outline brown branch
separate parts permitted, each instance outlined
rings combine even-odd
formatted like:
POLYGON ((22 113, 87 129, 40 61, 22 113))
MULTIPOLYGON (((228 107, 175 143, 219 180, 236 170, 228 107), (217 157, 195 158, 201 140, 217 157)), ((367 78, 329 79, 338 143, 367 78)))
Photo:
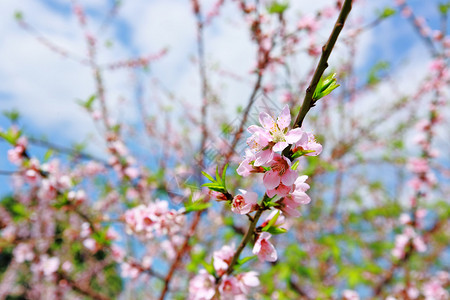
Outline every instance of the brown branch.
POLYGON ((70 285, 73 290, 81 294, 93 298, 91 299, 100 300, 109 300, 111 299, 107 296, 102 294, 92 289, 88 286, 80 284, 80 282, 76 280, 74 280, 68 277, 65 273, 61 272, 57 274, 63 279, 70 285))
POLYGON ((174 273, 178 267, 178 266, 182 260, 183 256, 187 251, 189 247, 189 242, 191 237, 195 234, 195 230, 201 218, 202 211, 197 211, 188 232, 186 236, 183 244, 177 252, 176 256, 165 278, 164 283, 163 289, 159 298, 161 300, 165 299, 165 297, 169 289, 170 283, 174 273))
MULTIPOLYGON (((409 247, 405 254, 403 258, 397 262, 391 265, 390 269, 386 272, 384 276, 376 286, 375 285, 374 292, 374 296, 380 296, 385 286, 389 284, 391 281, 393 277, 394 273, 397 268, 399 268, 409 261, 409 260, 414 252, 414 247, 412 243, 413 242, 410 242, 409 247)), ((433 233, 435 233, 443 226, 443 222, 439 221, 429 230, 424 234, 424 238, 426 239, 430 237, 433 233)))
POLYGON ((322 49, 322 54, 311 81, 309 86, 306 91, 306 95, 305 95, 301 109, 295 121, 293 126, 294 128, 301 127, 304 119, 309 110, 315 105, 315 101, 313 100, 313 96, 317 86, 325 70, 328 66, 328 59, 335 44, 349 14, 351 10, 352 6, 352 0, 345 0, 340 13, 328 40, 322 49))
POLYGON ((253 218, 253 221, 251 222, 247 232, 243 238, 234 255, 226 272, 228 275, 232 273, 234 269, 234 267, 238 260, 241 253, 245 247, 246 245, 250 240, 254 233, 255 228, 258 221, 264 209, 265 208, 263 208, 258 209, 258 210, 253 218))

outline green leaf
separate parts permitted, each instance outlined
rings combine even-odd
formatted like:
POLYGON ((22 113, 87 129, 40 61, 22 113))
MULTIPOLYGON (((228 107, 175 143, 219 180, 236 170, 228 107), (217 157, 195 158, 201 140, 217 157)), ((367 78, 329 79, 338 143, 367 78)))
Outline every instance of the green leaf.
MULTIPOLYGON (((299 150, 292 155, 292 159, 294 159, 302 156, 309 153, 313 153, 315 151, 313 150, 299 150)), ((297 165, 295 168, 297 168, 298 164, 297 165)), ((295 170, 294 168, 293 170, 295 170)))
POLYGON ((228 166, 228 165, 227 163, 224 167, 222 174, 222 180, 224 189, 227 190, 226 185, 226 173, 228 166))
POLYGON ((76 102, 82 106, 83 107, 90 111, 92 110, 92 106, 95 100, 96 100, 96 96, 95 94, 91 96, 85 101, 77 99, 76 102))
POLYGON ((210 175, 207 173, 203 171, 201 173, 208 179, 213 182, 215 182, 214 178, 210 175))
POLYGON ((280 210, 279 212, 278 210, 274 217, 270 220, 266 226, 262 228, 262 231, 268 231, 268 229, 272 227, 276 222, 280 214, 280 210))
POLYGON ((202 264, 206 270, 209 274, 214 275, 215 271, 214 270, 213 263, 213 259, 211 259, 211 263, 209 263, 209 264, 204 261, 202 261, 202 264))
POLYGON ((253 256, 245 257, 241 259, 239 259, 237 263, 238 265, 242 265, 251 260, 255 259, 257 256, 255 255, 253 256))
POLYGON ((48 161, 53 154, 53 150, 52 149, 48 149, 50 150, 47 150, 44 156, 43 161, 46 162, 48 161))
POLYGON ((295 171, 297 168, 299 164, 299 161, 297 161, 292 165, 291 169, 295 171))
POLYGON ((446 15, 448 12, 450 8, 450 3, 445 3, 447 4, 441 3, 438 6, 439 10, 441 14, 446 15))
POLYGON ((20 114, 18 110, 14 109, 10 110, 12 111, 3 111, 3 115, 7 118, 13 123, 19 120, 20 114))
POLYGON ((11 128, 10 128, 5 132, 0 131, 0 137, 4 139, 9 143, 12 145, 15 145, 17 141, 20 137, 22 132, 20 130, 18 131, 11 128))
POLYGON ((222 173, 222 176, 220 176, 218 170, 218 166, 216 169, 216 177, 215 179, 210 175, 205 172, 202 172, 203 175, 211 181, 210 183, 206 183, 201 186, 207 187, 211 190, 212 190, 223 193, 227 193, 226 184, 225 186, 225 181, 227 166, 229 165, 226 165, 222 173))
POLYGON ((18 21, 22 21, 23 19, 23 13, 20 11, 16 11, 14 14, 14 18, 18 21))
POLYGON ((384 61, 380 61, 373 66, 369 72, 368 80, 367 81, 369 85, 373 85, 378 83, 380 80, 380 73, 389 69, 390 65, 388 62, 384 61))
POLYGON ((379 12, 379 18, 384 19, 385 19, 395 14, 396 12, 396 10, 390 7, 387 7, 382 10, 384 11, 379 12))
POLYGON ((198 200, 198 202, 195 202, 185 208, 187 213, 189 212, 196 211, 204 210, 212 206, 212 203, 208 203, 200 202, 200 204, 198 200))
POLYGON ((287 231, 286 229, 278 227, 272 227, 267 230, 266 231, 270 233, 275 235, 280 234, 286 233, 287 231))
POLYGON ((289 2, 283 2, 273 1, 267 8, 267 10, 269 14, 282 14, 289 6, 289 2))
POLYGON ((335 89, 340 86, 335 79, 336 73, 333 73, 324 78, 322 77, 316 87, 316 89, 313 95, 313 100, 316 101, 326 96, 332 92, 335 89))

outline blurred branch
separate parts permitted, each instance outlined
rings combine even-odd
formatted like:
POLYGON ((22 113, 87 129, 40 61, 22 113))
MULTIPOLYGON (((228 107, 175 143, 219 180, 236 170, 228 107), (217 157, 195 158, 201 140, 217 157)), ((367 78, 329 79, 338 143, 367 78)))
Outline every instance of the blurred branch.
POLYGON ((74 158, 78 158, 86 160, 91 160, 96 161, 102 164, 106 167, 110 168, 110 165, 105 161, 99 158, 85 152, 79 151, 79 150, 68 147, 57 145, 51 142, 44 140, 32 137, 28 137, 28 141, 32 144, 38 146, 44 147, 50 149, 63 153, 74 156, 74 158))
POLYGON ((190 227, 187 233, 183 244, 177 252, 176 256, 166 276, 164 281, 164 285, 159 299, 161 300, 165 299, 165 297, 169 289, 170 283, 174 273, 178 267, 182 260, 183 256, 189 248, 189 243, 190 239, 195 233, 196 228, 201 218, 200 218, 203 211, 197 211, 192 222, 190 227))
POLYGON ((409 10, 410 16, 409 14, 408 20, 410 20, 411 24, 422 40, 428 48, 433 56, 437 56, 440 54, 439 53, 432 39, 427 35, 422 34, 421 31, 421 26, 420 28, 418 21, 417 23, 417 18, 412 10, 412 8, 405 3, 399 6, 400 9, 405 9, 409 10))
POLYGON ((95 300, 109 300, 111 299, 107 296, 102 294, 90 288, 89 286, 83 285, 78 281, 80 280, 75 280, 71 278, 64 273, 59 271, 58 275, 63 279, 70 285, 73 290, 83 295, 88 296, 95 300))
POLYGON ((252 221, 249 226, 248 230, 243 238, 236 251, 232 259, 226 272, 226 274, 230 275, 233 271, 234 267, 238 260, 241 253, 254 234, 254 232, 256 225, 264 210, 265 209, 260 207, 254 216, 252 221))

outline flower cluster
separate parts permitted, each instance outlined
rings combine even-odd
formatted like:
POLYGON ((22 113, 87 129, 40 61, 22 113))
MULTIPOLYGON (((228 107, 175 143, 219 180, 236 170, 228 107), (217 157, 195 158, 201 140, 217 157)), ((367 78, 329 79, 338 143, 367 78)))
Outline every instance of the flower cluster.
MULTIPOLYGON (((412 225, 412 221, 411 217, 407 214, 402 214, 400 217, 400 221, 403 225, 407 225, 403 228, 403 232, 395 237, 395 246, 392 251, 392 255, 398 259, 402 259, 405 255, 406 248, 411 245, 416 251, 421 252, 426 252, 427 247, 423 239, 416 231, 412 225)), ((417 210, 415 216, 416 227, 422 223, 422 221, 426 214, 426 210, 417 210)))
MULTIPOLYGON (((213 263, 214 271, 217 276, 221 276, 221 281, 217 288, 217 291, 220 293, 221 299, 246 299, 252 288, 257 287, 260 283, 257 272, 252 271, 240 273, 235 276, 226 274, 226 271, 230 265, 235 252, 235 247, 226 245, 219 250, 213 253, 213 263)), ((203 269, 190 281, 189 290, 189 300, 212 299, 216 293, 216 278, 203 269)))
MULTIPOLYGON (((305 132, 301 128, 289 129, 291 117, 289 108, 287 104, 282 110, 276 121, 268 114, 264 112, 260 113, 259 120, 262 126, 251 125, 247 130, 253 135, 246 140, 250 148, 246 152, 245 158, 241 163, 237 170, 238 174, 245 177, 253 173, 264 173, 263 180, 267 196, 271 198, 276 196, 280 197, 275 206, 288 216, 300 216, 296 208, 302 204, 306 204, 310 202, 310 198, 305 192, 309 189, 309 185, 305 182, 308 176, 300 176, 296 170, 298 163, 294 160, 301 156, 315 156, 320 154, 322 150, 322 146, 316 141, 313 134, 305 132), (289 156, 285 155, 285 149, 289 147, 289 156)), ((242 206, 255 203, 251 202, 239 201, 239 205, 242 206)), ((243 197, 244 201, 250 197, 243 197)), ((246 214, 251 211, 244 210, 246 214)))
POLYGON ((172 209, 169 209, 169 205, 167 201, 158 200, 147 205, 140 205, 131 209, 126 211, 123 217, 127 226, 128 233, 134 232, 142 235, 147 238, 153 238, 155 235, 160 236, 166 234, 174 234, 182 230, 185 222, 185 217, 182 211, 176 211, 172 209))
MULTIPOLYGON (((282 110, 276 121, 268 113, 262 112, 258 118, 262 126, 251 125, 247 130, 252 134, 247 140, 248 147, 244 159, 237 169, 238 174, 245 177, 255 173, 262 173, 264 186, 266 191, 262 202, 258 204, 258 193, 240 189, 238 194, 233 197, 228 191, 225 184, 225 170, 222 175, 216 174, 216 179, 209 175, 204 173, 211 183, 206 184, 211 190, 213 195, 218 201, 230 201, 232 212, 242 215, 247 215, 253 224, 249 230, 255 227, 254 233, 250 231, 247 235, 254 234, 254 244, 252 252, 261 261, 275 262, 278 257, 276 249, 270 241, 272 234, 286 233, 286 228, 282 228, 286 216, 291 217, 296 217, 300 215, 297 209, 301 204, 306 204, 311 201, 306 192, 310 186, 306 183, 307 175, 300 176, 297 170, 299 163, 298 158, 302 156, 315 156, 321 153, 322 147, 311 133, 304 132, 301 128, 289 129, 291 122, 291 117, 288 104, 282 110), (260 226, 256 226, 263 211, 270 211, 269 215, 260 226), (249 215, 256 211, 254 216, 249 215)), ((190 281, 190 299, 212 299, 218 292, 221 299, 245 299, 249 289, 260 284, 256 272, 249 272, 233 275, 234 264, 243 248, 236 251, 234 246, 225 246, 213 253, 213 265, 209 271, 203 270, 190 281)))

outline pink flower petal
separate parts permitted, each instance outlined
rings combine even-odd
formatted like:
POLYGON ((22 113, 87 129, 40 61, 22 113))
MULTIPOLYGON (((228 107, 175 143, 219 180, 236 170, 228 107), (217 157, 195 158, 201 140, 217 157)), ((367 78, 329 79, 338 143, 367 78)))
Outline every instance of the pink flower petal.
POLYGON ((275 130, 277 125, 276 124, 272 117, 268 114, 264 112, 261 112, 259 116, 259 120, 262 126, 266 129, 270 131, 274 131, 275 130))
POLYGON ((290 125, 291 121, 291 117, 290 112, 288 105, 285 105, 277 119, 277 123, 279 128, 282 130, 286 128, 290 125))
POLYGON ((273 156, 273 154, 272 150, 268 149, 267 149, 256 154, 255 157, 254 166, 258 166, 256 167, 263 165, 272 160, 273 156))
POLYGON ((285 139, 287 143, 292 144, 294 144, 301 140, 303 140, 302 139, 304 135, 307 139, 307 136, 304 131, 300 128, 290 130, 285 136, 285 139))
POLYGON ((277 142, 273 147, 273 151, 277 152, 280 151, 280 152, 284 150, 288 145, 288 143, 286 142, 277 142))
POLYGON ((281 181, 284 185, 289 186, 293 185, 296 180, 298 176, 298 174, 297 172, 290 169, 289 168, 281 178, 281 181))
POLYGON ((264 185, 268 191, 276 188, 280 183, 280 177, 278 173, 273 171, 272 169, 264 174, 263 181, 264 185))

